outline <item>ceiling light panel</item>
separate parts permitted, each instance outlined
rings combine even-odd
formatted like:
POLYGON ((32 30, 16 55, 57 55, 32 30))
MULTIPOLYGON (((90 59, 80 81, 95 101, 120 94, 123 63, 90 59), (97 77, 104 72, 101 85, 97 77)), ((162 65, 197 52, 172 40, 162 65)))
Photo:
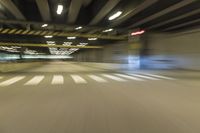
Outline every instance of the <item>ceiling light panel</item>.
POLYGON ((122 11, 119 11, 109 17, 109 19, 110 21, 115 19, 119 17, 122 13, 122 11))

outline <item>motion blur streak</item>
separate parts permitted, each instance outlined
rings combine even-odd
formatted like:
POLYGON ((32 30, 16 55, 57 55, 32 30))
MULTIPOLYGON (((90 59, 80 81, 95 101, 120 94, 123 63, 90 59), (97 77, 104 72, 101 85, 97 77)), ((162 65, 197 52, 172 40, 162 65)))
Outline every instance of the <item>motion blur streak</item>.
POLYGON ((0 0, 0 133, 200 133, 200 15, 200 0, 0 0))

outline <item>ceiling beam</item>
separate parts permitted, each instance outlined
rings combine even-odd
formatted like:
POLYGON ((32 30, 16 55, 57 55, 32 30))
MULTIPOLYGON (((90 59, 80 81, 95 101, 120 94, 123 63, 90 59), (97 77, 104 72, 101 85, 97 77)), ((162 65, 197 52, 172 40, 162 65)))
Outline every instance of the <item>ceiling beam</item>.
POLYGON ((34 44, 20 43, 8 43, 0 42, 0 46, 13 46, 28 47, 39 47, 54 48, 73 48, 88 49, 96 49, 103 48, 103 46, 76 46, 70 45, 72 46, 57 45, 59 44, 54 45, 40 44, 34 44))
POLYGON ((132 9, 124 14, 113 22, 111 25, 114 27, 115 26, 117 26, 129 19, 138 13, 142 11, 155 3, 159 1, 157 0, 145 0, 144 2, 137 7, 132 9))
POLYGON ((94 25, 98 23, 112 10, 120 1, 121 0, 108 0, 108 1, 105 5, 105 6, 101 8, 101 9, 98 13, 89 24, 90 25, 94 25))
POLYGON ((81 33, 67 32, 60 32, 52 30, 51 31, 47 30, 32 30, 18 29, 2 28, 0 30, 0 35, 2 34, 15 35, 19 35, 36 36, 40 36, 42 37, 47 36, 64 37, 71 37, 69 36, 84 38, 95 38, 109 40, 126 40, 129 39, 125 36, 121 35, 109 35, 93 34, 85 34, 81 33))
MULTIPOLYGON (((27 25, 38 25, 40 26, 45 23, 43 22, 28 21, 16 20, 0 19, 0 23, 8 24, 12 24, 27 25)), ((70 29, 74 29, 79 26, 81 25, 74 25, 60 24, 50 23, 46 23, 50 26, 57 27, 56 30, 60 30, 65 31, 64 29, 68 28, 70 29)), ((109 27, 91 26, 84 26, 84 28, 78 31, 82 32, 82 30, 84 31, 98 29, 108 29, 109 27)), ((114 30, 121 30, 123 29, 117 28, 114 30)))
POLYGON ((83 0, 83 6, 88 6, 92 1, 93 0, 83 0))
POLYGON ((36 0, 37 5, 43 20, 43 21, 47 22, 51 21, 51 17, 49 5, 48 0, 36 0))
POLYGON ((196 14, 200 13, 200 9, 198 9, 193 11, 192 11, 184 14, 176 17, 162 22, 151 26, 147 28, 149 29, 147 30, 150 30, 154 28, 160 27, 167 24, 171 23, 184 18, 189 17, 196 14))
POLYGON ((11 0, 0 0, 0 4, 2 4, 14 17, 20 20, 26 20, 26 18, 24 16, 16 6, 11 0))
POLYGON ((180 8, 192 3, 196 1, 197 0, 184 0, 180 2, 165 9, 161 11, 150 16, 139 21, 128 27, 130 28, 134 28, 138 26, 148 22, 162 16, 166 14, 174 11, 180 8))
POLYGON ((167 28, 162 31, 168 31, 172 30, 186 26, 200 22, 200 18, 198 19, 187 22, 177 25, 170 27, 167 28))
POLYGON ((68 22, 70 23, 74 23, 76 21, 79 14, 79 12, 81 8, 82 4, 82 0, 72 0, 69 8, 68 17, 68 22))

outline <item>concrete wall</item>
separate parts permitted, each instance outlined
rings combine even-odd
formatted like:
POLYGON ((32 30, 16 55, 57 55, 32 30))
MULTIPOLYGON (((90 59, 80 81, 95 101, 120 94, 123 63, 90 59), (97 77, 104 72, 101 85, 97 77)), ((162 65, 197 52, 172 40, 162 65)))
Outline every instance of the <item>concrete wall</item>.
POLYGON ((149 57, 153 57, 151 59, 161 58, 159 59, 164 61, 169 60, 167 61, 171 60, 171 61, 167 63, 171 63, 171 66, 173 66, 177 68, 184 69, 196 70, 200 70, 200 33, 199 31, 197 32, 191 32, 183 34, 179 33, 180 34, 170 34, 166 35, 157 34, 151 35, 148 37, 148 41, 149 57))
POLYGON ((127 63, 128 47, 128 46, 127 42, 119 42, 121 43, 105 45, 103 49, 89 49, 85 51, 82 51, 73 56, 76 61, 95 62, 113 63, 127 63))

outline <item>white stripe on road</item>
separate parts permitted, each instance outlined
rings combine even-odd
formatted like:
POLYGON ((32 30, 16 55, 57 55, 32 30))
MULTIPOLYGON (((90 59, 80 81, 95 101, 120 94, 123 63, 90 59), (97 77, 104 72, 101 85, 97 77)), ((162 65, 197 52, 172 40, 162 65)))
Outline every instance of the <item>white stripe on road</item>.
POLYGON ((115 74, 115 75, 125 78, 138 81, 144 81, 144 80, 139 78, 127 75, 123 74, 115 74))
POLYGON ((55 85, 64 84, 64 79, 62 75, 54 75, 52 80, 51 84, 55 85))
POLYGON ((127 81, 119 77, 114 76, 107 74, 101 74, 105 77, 116 81, 122 82, 127 81))
POLYGON ((36 76, 34 77, 26 83, 23 85, 38 85, 44 78, 44 76, 36 76))
POLYGON ((79 84, 83 84, 87 83, 87 81, 78 75, 71 75, 71 76, 75 83, 79 84))
POLYGON ((104 83, 107 82, 106 80, 98 76, 94 75, 88 75, 89 77, 98 82, 104 83))
POLYGON ((9 79, 0 83, 0 86, 8 86, 13 84, 25 78, 25 76, 16 76, 16 77, 9 79))
POLYGON ((164 76, 152 74, 146 73, 141 73, 148 76, 150 76, 159 78, 171 80, 176 80, 173 78, 164 76))
POLYGON ((153 80, 161 80, 159 79, 147 76, 136 74, 128 74, 130 75, 142 78, 153 80))

